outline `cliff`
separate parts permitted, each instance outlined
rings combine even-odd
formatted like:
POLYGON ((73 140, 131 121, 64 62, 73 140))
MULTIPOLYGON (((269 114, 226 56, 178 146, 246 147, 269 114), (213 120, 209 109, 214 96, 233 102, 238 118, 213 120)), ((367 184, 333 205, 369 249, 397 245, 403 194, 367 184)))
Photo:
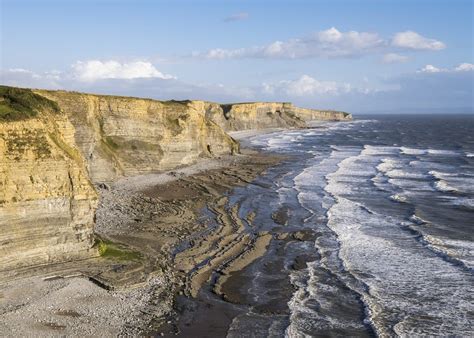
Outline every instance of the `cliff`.
POLYGON ((193 163, 199 158, 238 153, 240 145, 224 131, 280 127, 285 128, 304 127, 307 120, 345 120, 351 117, 345 113, 298 108, 289 103, 258 102, 254 103, 223 104, 201 101, 163 101, 135 98, 86 94, 61 91, 33 90, 0 86, 0 271, 17 267, 84 258, 98 253, 93 247, 94 216, 97 205, 97 195, 92 183, 112 182, 120 177, 166 170, 193 163))
POLYGON ((308 109, 297 107, 290 103, 278 102, 255 102, 251 103, 219 104, 210 102, 198 101, 193 101, 192 103, 196 110, 204 112, 205 116, 217 124, 225 131, 233 131, 253 129, 278 128, 301 128, 306 126, 306 122, 316 120, 342 121, 351 120, 352 116, 348 113, 337 111, 308 109))
POLYGON ((305 123, 302 119, 295 115, 291 109, 288 109, 289 104, 285 103, 269 102, 240 103, 234 104, 220 104, 205 102, 193 102, 197 109, 204 111, 206 117, 213 121, 220 126, 226 131, 232 131, 252 129, 277 128, 297 128, 304 127, 305 123))
POLYGON ((0 87, 0 271, 28 265, 42 264, 88 257, 96 253, 91 249, 93 242, 94 211, 97 204, 97 195, 88 178, 83 159, 76 146, 74 139, 75 128, 53 103, 27 90, 4 87, 0 87))
POLYGON ((352 115, 348 113, 340 111, 328 110, 322 110, 302 108, 292 106, 290 109, 294 112, 294 114, 305 121, 325 120, 326 121, 345 121, 352 120, 352 115))
POLYGON ((81 152, 87 161, 87 168, 93 182, 110 182, 121 176, 126 176, 171 169, 179 166, 191 164, 201 157, 209 157, 235 153, 238 149, 238 144, 231 138, 216 124, 205 116, 192 101, 160 101, 126 97, 104 96, 58 91, 37 91, 35 92, 56 102, 75 127, 75 140, 81 152))

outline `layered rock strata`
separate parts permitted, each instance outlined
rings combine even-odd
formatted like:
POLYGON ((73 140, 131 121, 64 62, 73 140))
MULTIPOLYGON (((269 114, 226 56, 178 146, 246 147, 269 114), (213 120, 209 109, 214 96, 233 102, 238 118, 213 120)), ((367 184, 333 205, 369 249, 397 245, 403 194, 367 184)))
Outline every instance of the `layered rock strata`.
POLYGON ((278 102, 256 102, 250 103, 220 104, 202 101, 192 101, 191 104, 196 110, 204 112, 207 118, 213 121, 226 131, 234 131, 255 129, 276 128, 301 128, 306 126, 306 121, 320 120, 327 121, 344 121, 352 119, 351 115, 347 113, 338 111, 320 110, 295 107, 292 103, 278 102))
POLYGON ((75 129, 65 116, 42 109, 36 117, 25 120, 13 121, 0 120, 0 271, 30 265, 36 265, 83 258, 95 255, 95 250, 91 249, 94 241, 93 234, 94 214, 97 203, 97 195, 88 177, 83 158, 78 150, 74 140, 75 129))
POLYGON ((215 123, 207 118, 191 101, 161 101, 124 97, 92 95, 59 91, 36 91, 40 94, 58 103, 76 129, 75 138, 80 150, 87 161, 87 167, 93 182, 110 182, 122 176, 128 176, 170 169, 193 163, 200 157, 211 157, 238 152, 238 144, 215 123))

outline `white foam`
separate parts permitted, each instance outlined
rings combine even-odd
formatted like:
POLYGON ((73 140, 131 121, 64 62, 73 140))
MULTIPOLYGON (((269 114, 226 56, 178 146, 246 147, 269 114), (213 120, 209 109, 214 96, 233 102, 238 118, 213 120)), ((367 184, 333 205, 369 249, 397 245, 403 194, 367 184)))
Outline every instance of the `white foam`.
POLYGON ((407 197, 403 195, 399 194, 393 194, 395 195, 391 195, 390 198, 391 200, 402 203, 406 203, 407 201, 407 197))
POLYGON ((474 153, 471 153, 467 152, 465 156, 469 158, 470 158, 474 157, 474 153))
MULTIPOLYGON (((366 210, 366 206, 360 204, 350 199, 344 191, 358 187, 346 182, 342 190, 340 181, 341 171, 327 175, 328 183, 325 189, 334 196, 336 202, 327 213, 329 226, 337 235, 341 245, 339 255, 344 262, 344 267, 368 285, 370 292, 359 288, 363 300, 369 307, 370 320, 374 325, 378 335, 392 335, 389 328, 396 324, 398 333, 403 336, 415 327, 424 335, 449 334, 467 334, 472 329, 469 323, 457 315, 461 312, 468 311, 469 303, 465 301, 471 293, 471 278, 450 263, 443 260, 425 248, 422 243, 417 242, 411 233, 403 230, 400 226, 404 220, 366 210), (408 325, 404 318, 419 318, 419 313, 426 313, 433 317, 433 321, 416 320, 408 325), (456 288, 456 297, 452 296, 453 284, 456 288)), ((344 166, 340 166, 338 170, 351 171, 347 165, 358 162, 354 160, 346 160, 344 166)), ((411 219, 419 224, 423 221, 415 216, 411 219)), ((429 238, 434 243, 439 239, 429 238)), ((443 245, 439 241, 438 246, 443 245)), ((404 179, 400 181, 411 181, 404 179)))
POLYGON ((423 224, 427 224, 428 222, 422 218, 416 215, 412 215, 411 217, 410 215, 410 221, 411 221, 416 224, 420 225, 423 224))
POLYGON ((428 152, 429 154, 433 155, 437 155, 454 156, 459 155, 459 153, 455 151, 449 150, 445 150, 429 149, 428 152))
POLYGON ((429 172, 436 180, 434 185, 437 190, 441 192, 458 192, 470 194, 474 193, 474 176, 465 174, 450 173, 446 173, 433 170, 429 172))
POLYGON ((417 179, 424 179, 428 177, 427 175, 420 173, 414 172, 410 172, 403 170, 399 169, 395 169, 386 172, 386 175, 391 178, 398 178, 417 179))
POLYGON ((441 192, 457 192, 457 189, 453 187, 450 186, 447 182, 443 180, 440 180, 436 182, 435 181, 434 185, 437 190, 441 192))
POLYGON ((398 155, 399 153, 399 149, 398 147, 388 146, 380 146, 364 145, 364 149, 362 152, 363 155, 398 155))
POLYGON ((404 147, 400 147, 401 153, 408 155, 423 155, 427 154, 428 150, 424 149, 419 149, 404 147))
POLYGON ((375 168, 381 172, 386 173, 397 168, 402 168, 406 165, 405 164, 399 160, 394 159, 390 158, 383 158, 380 164, 375 168))
POLYGON ((474 209, 474 198, 466 198, 458 197, 454 199, 452 199, 450 203, 453 205, 455 205, 463 207, 470 209, 474 209))
POLYGON ((411 155, 427 155, 425 154, 434 155, 451 156, 455 156, 459 155, 459 152, 453 150, 433 149, 422 149, 406 147, 400 147, 400 150, 402 154, 411 155))

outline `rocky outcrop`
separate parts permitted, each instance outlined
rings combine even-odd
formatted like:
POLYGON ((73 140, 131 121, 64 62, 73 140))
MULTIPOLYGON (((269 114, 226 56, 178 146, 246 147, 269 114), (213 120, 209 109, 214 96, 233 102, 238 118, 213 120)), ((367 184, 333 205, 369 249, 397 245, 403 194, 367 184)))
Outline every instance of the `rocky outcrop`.
MULTIPOLYGON (((64 115, 42 106, 31 111, 31 116, 15 114, 24 108, 17 101, 12 101, 12 107, 21 107, 0 118, 0 270, 10 270, 18 267, 91 257, 97 253, 93 248, 93 240, 94 213, 97 203, 97 195, 88 177, 83 158, 77 148, 74 140, 75 128, 64 115)), ((2 105, 2 110, 7 111, 8 105, 2 105)), ((39 99, 31 94, 30 100, 39 99)))
POLYGON ((37 91, 37 93, 55 101, 66 114, 76 130, 75 140, 87 162, 87 168, 93 182, 110 182, 119 177, 166 170, 193 163, 199 158, 231 154, 238 151, 238 144, 231 138, 215 123, 206 117, 198 105, 190 101, 161 101, 123 97, 93 95, 60 91, 37 91))

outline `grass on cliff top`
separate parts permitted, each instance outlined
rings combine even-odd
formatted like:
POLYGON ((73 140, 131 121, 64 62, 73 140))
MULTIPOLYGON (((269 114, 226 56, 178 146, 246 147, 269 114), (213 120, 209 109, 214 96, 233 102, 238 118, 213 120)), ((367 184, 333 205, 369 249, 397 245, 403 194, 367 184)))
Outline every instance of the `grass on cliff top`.
POLYGON ((138 260, 142 258, 142 255, 138 252, 126 249, 123 245, 118 244, 108 240, 98 239, 96 243, 98 247, 99 253, 101 257, 106 257, 129 261, 134 260, 138 260))
POLYGON ((35 117, 41 110, 48 110, 58 114, 60 111, 59 107, 56 102, 54 102, 34 93, 29 89, 18 88, 5 86, 0 86, 0 121, 17 121, 35 117))

